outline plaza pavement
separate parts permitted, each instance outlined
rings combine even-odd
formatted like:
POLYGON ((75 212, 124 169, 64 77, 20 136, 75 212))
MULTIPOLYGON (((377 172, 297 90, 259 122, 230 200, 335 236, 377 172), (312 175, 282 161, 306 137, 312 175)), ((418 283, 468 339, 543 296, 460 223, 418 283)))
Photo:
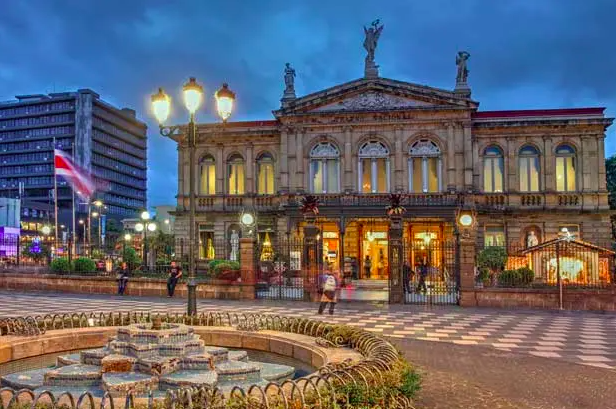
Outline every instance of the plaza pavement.
MULTIPOLYGON (((316 305, 312 303, 275 301, 242 302, 215 300, 199 300, 199 311, 253 312, 315 318, 359 326, 387 337, 396 345, 422 374, 422 389, 414 403, 417 408, 430 409, 616 409, 616 314, 600 314, 579 312, 515 311, 458 308, 449 306, 428 308, 419 306, 360 303, 341 303, 334 317, 316 315, 316 305)), ((133 311, 184 312, 186 299, 180 299, 39 293, 0 292, 0 317, 32 315, 47 313, 105 311, 133 311)))
MULTIPOLYGON (((411 339, 429 341, 437 341, 467 346, 485 346, 505 352, 512 352, 582 364, 616 371, 616 314, 601 314, 584 312, 526 311, 483 309, 465 309, 453 306, 427 308, 423 306, 358 303, 340 303, 334 316, 325 315, 321 317, 327 321, 352 325, 395 339, 411 339)), ((62 312, 131 311, 184 312, 186 299, 143 297, 120 297, 116 296, 42 293, 23 293, 1 291, 0 296, 0 317, 20 316, 62 312)), ((248 302, 213 300, 199 300, 198 312, 218 311, 249 312, 317 318, 316 304, 291 301, 260 301, 248 302)))

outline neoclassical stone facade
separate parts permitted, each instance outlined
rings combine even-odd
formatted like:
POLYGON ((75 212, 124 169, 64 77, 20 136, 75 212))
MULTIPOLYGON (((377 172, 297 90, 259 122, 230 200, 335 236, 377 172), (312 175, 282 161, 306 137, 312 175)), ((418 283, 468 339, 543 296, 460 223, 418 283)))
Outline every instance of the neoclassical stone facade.
MULTIPOLYGON (((273 120, 198 125, 198 146, 196 154, 197 228, 200 243, 199 258, 227 258, 229 254, 214 254, 207 242, 228 241, 232 230, 239 230, 239 215, 246 211, 256 212, 259 240, 302 236, 303 221, 297 206, 297 199, 308 192, 319 196, 321 203, 318 224, 326 241, 324 249, 334 266, 341 267, 345 257, 362 263, 367 255, 372 256, 374 271, 380 254, 387 249, 387 221, 385 209, 389 192, 403 192, 405 208, 405 240, 447 240, 453 237, 456 209, 460 195, 477 210, 477 245, 525 244, 531 231, 541 241, 556 237, 564 226, 582 240, 601 243, 610 240, 610 226, 606 185, 604 141, 606 128, 612 123, 601 108, 538 110, 481 111, 466 88, 452 91, 376 77, 366 77, 298 98, 286 90, 281 109, 275 110, 273 120)), ((180 144, 176 231, 179 238, 187 238, 189 162, 187 149, 180 144)))

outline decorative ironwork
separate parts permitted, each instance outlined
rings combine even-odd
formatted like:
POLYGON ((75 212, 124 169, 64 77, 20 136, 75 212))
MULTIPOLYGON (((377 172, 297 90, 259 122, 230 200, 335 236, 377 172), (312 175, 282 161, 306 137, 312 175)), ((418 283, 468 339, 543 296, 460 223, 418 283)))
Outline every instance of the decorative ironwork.
MULTIPOLYGON (((360 353, 365 358, 357 362, 347 361, 323 366, 314 374, 280 383, 271 382, 264 386, 254 385, 244 388, 235 386, 228 395, 216 387, 185 388, 167 391, 165 398, 161 402, 163 408, 224 407, 229 404, 239 408, 312 408, 333 407, 348 397, 339 387, 350 384, 381 385, 387 382, 387 372, 393 369, 402 357, 392 344, 382 338, 362 329, 343 325, 335 325, 312 319, 248 313, 212 312, 193 315, 181 314, 141 312, 102 312, 86 314, 52 314, 12 319, 18 322, 31 322, 43 331, 49 329, 90 327, 95 326, 124 326, 132 323, 156 321, 204 326, 236 326, 251 327, 258 326, 263 329, 306 335, 327 341, 328 345, 338 346, 347 345, 360 353)), ((1 388, 0 393, 0 407, 14 407, 28 403, 33 407, 48 404, 52 407, 57 407, 61 401, 67 408, 76 409, 83 407, 86 402, 91 409, 115 408, 114 400, 107 391, 98 403, 90 392, 85 392, 77 396, 70 392, 55 393, 48 390, 38 392, 1 388)), ((411 400, 402 395, 392 395, 387 406, 394 408, 412 408, 411 400)), ((137 399, 135 390, 129 390, 124 398, 124 409, 134 408, 137 399)), ((6 335, 12 322, 0 319, 0 335, 6 335)), ((151 390, 147 398, 147 408, 162 407, 156 404, 151 390)))
POLYGON ((305 195, 301 200, 301 205, 300 209, 302 213, 307 214, 311 214, 318 215, 319 211, 318 207, 319 205, 319 200, 316 196, 312 195, 305 195))

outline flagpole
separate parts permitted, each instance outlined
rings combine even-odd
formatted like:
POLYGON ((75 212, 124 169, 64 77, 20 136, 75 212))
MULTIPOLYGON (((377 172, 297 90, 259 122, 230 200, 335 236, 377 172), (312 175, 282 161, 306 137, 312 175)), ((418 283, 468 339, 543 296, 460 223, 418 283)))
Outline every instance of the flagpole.
POLYGON ((58 196, 57 185, 56 162, 55 154, 56 144, 56 139, 54 135, 53 140, 53 145, 54 153, 53 151, 54 159, 54 203, 55 225, 54 229, 55 233, 55 251, 57 255, 58 247, 58 196))
MULTIPOLYGON (((72 252, 73 256, 76 257, 77 256, 76 251, 76 229, 75 194, 75 188, 73 184, 72 189, 72 231, 71 236, 72 244, 71 242, 72 252)), ((72 146, 72 154, 73 162, 76 163, 76 161, 74 155, 74 143, 72 146)))

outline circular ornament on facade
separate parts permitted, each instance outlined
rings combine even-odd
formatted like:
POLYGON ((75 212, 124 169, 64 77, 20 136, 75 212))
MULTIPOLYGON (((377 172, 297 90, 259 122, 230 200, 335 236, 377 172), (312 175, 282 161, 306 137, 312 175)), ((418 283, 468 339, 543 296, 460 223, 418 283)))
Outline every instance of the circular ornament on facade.
POLYGON ((460 216, 459 221, 461 225, 466 227, 471 226, 473 222, 473 218, 472 216, 468 214, 465 214, 460 216))
POLYGON ((254 216, 250 213, 244 213, 241 218, 241 223, 246 226, 250 226, 254 224, 254 216))

